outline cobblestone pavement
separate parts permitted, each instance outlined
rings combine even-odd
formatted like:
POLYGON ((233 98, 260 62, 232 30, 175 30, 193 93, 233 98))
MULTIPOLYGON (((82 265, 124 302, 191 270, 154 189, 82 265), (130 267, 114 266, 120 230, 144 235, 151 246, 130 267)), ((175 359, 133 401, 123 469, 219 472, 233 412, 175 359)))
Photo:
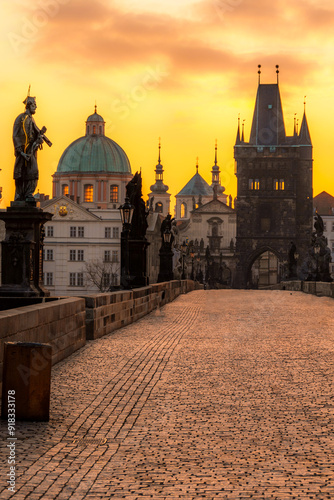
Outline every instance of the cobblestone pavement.
POLYGON ((53 368, 51 418, 49 423, 17 423, 16 457, 17 461, 16 494, 9 494, 6 483, 7 475, 6 424, 2 423, 2 463, 1 498, 30 499, 181 499, 334 499, 334 448, 333 391, 334 357, 333 299, 316 297, 297 292, 220 290, 216 291, 197 291, 181 296, 172 303, 129 326, 101 339, 89 342, 85 347, 53 368))

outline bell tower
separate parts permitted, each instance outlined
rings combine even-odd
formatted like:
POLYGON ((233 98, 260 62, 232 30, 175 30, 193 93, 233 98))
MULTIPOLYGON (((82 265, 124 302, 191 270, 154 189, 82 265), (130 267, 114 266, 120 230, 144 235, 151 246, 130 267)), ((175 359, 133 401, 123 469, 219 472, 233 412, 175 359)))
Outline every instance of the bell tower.
POLYGON ((234 156, 236 163, 237 189, 237 198, 236 203, 237 221, 236 251, 238 262, 235 285, 240 288, 274 284, 287 276, 287 264, 292 242, 296 248, 298 278, 302 276, 301 264, 306 256, 312 230, 312 202, 313 198, 312 185, 312 144, 306 117, 305 104, 302 122, 299 134, 295 124, 292 136, 287 136, 286 133, 279 87, 279 67, 276 65, 277 83, 261 84, 261 66, 259 66, 259 80, 249 142, 245 142, 244 136, 240 137, 240 127, 239 120, 236 142, 234 148, 234 156))

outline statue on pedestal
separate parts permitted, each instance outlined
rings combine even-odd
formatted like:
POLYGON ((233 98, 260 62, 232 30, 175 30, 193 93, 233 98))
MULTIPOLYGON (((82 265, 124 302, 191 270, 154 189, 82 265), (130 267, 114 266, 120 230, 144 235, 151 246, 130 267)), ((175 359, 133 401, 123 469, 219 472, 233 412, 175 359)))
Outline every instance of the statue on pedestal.
POLYGON ((37 161, 37 150, 42 148, 43 141, 50 147, 52 144, 45 135, 46 129, 44 126, 40 131, 33 118, 37 108, 35 97, 31 97, 28 91, 28 96, 23 102, 26 107, 25 112, 20 114, 15 120, 13 130, 13 137, 14 149, 16 158, 14 167, 15 193, 15 202, 26 202, 34 203, 34 199, 33 194, 36 188, 39 175, 37 161))

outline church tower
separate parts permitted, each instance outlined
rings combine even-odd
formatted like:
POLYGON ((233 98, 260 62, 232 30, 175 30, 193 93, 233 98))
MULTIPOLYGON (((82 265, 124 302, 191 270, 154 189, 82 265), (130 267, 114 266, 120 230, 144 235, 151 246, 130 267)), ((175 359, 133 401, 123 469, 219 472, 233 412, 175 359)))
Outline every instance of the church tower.
POLYGON ((278 78, 280 72, 276 65, 277 82, 273 84, 261 84, 260 79, 261 71, 259 66, 259 81, 249 142, 245 142, 244 136, 240 137, 240 126, 239 121, 234 153, 236 164, 237 188, 237 198, 236 202, 237 220, 236 253, 238 260, 235 286, 241 288, 249 286, 264 286, 277 283, 284 277, 289 277, 288 263, 291 258, 291 248, 295 248, 294 256, 297 266, 297 273, 301 276, 303 262, 306 256, 312 231, 312 144, 307 122, 304 102, 304 113, 299 134, 295 124, 292 136, 286 135, 278 78))
POLYGON ((148 195, 149 199, 149 207, 150 211, 160 213, 166 217, 170 210, 170 196, 171 196, 168 192, 169 187, 163 183, 163 167, 161 163, 161 143, 159 137, 159 146, 158 163, 155 170, 155 184, 150 186, 151 191, 148 195))

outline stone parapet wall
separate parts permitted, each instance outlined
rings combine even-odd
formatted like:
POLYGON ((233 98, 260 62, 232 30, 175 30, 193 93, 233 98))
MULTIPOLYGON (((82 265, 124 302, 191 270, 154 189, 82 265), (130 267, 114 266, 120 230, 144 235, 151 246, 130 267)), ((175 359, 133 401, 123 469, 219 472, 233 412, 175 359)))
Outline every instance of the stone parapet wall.
POLYGON ((8 310, 0 311, 0 380, 2 380, 4 344, 6 342, 30 342, 51 344, 52 348, 52 365, 67 357, 86 344, 85 309, 85 301, 81 298, 65 298, 50 302, 31 305, 8 310))
POLYGON ((106 335, 119 328, 127 325, 141 318, 155 309, 164 305, 169 302, 173 301, 178 295, 192 291, 194 288, 194 282, 190 280, 185 280, 179 281, 175 280, 173 281, 154 284, 146 287, 125 291, 106 293, 84 297, 86 304, 86 330, 87 340, 95 339, 106 335))
POLYGON ((334 298, 334 283, 327 282, 309 281, 290 281, 288 282, 283 282, 277 285, 275 285, 276 289, 295 291, 302 291, 306 293, 313 294, 319 296, 326 296, 334 298))

